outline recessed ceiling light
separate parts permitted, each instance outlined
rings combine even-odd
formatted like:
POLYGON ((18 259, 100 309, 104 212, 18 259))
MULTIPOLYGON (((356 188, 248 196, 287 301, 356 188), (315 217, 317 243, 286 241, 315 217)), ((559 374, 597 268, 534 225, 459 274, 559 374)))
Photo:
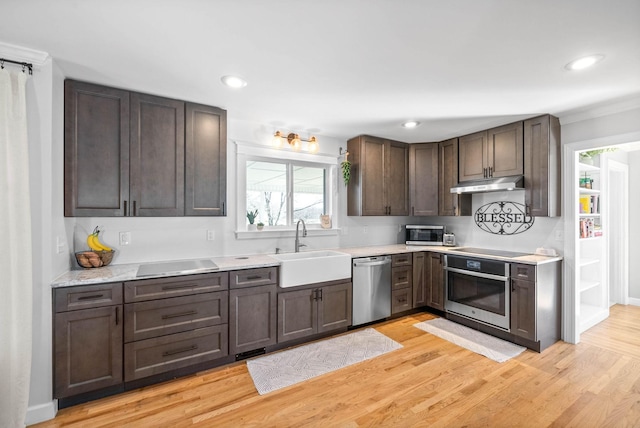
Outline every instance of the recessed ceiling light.
POLYGON ((222 83, 229 87, 234 88, 242 88, 246 86, 247 82, 243 79, 239 77, 230 75, 226 75, 221 78, 222 83))
POLYGON ((416 121, 407 121, 402 124, 403 127, 408 128, 414 128, 420 125, 420 122, 416 121))
POLYGON ((596 55, 591 55, 577 59, 569 63, 564 67, 568 70, 575 71, 584 69, 592 66, 604 59, 604 55, 598 54, 594 54, 596 55))

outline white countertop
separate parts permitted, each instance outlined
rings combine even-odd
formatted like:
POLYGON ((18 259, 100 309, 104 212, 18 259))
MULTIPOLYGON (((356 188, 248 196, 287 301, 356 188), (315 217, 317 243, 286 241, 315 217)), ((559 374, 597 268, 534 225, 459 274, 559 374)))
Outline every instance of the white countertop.
MULTIPOLYGON (((99 268, 72 270, 56 278, 50 285, 54 288, 72 286, 136 280, 154 278, 176 276, 176 274, 169 274, 153 276, 146 276, 142 278, 136 277, 138 269, 142 263, 113 265, 99 268)), ((447 254, 457 247, 431 246, 416 246, 401 244, 390 245, 358 247, 334 249, 338 251, 349 254, 354 258, 397 254, 409 252, 429 251, 447 254)), ((271 256, 257 254, 257 255, 223 257, 216 257, 209 259, 217 265, 219 269, 205 270, 196 273, 204 273, 267 267, 279 266, 280 262, 271 256)), ((554 257, 531 254, 515 257, 505 257, 466 253, 461 251, 455 251, 455 254, 495 260, 535 265, 560 261, 562 257, 554 257)))

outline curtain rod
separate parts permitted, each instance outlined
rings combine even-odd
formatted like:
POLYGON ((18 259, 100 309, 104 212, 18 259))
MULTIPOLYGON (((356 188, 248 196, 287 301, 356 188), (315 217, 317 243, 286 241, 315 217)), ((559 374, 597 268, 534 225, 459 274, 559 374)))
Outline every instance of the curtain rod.
POLYGON ((28 70, 30 75, 34 74, 33 73, 33 64, 24 62, 20 62, 11 60, 10 59, 0 58, 0 68, 4 69, 4 64, 5 62, 22 66, 22 71, 24 72, 26 67, 28 70))

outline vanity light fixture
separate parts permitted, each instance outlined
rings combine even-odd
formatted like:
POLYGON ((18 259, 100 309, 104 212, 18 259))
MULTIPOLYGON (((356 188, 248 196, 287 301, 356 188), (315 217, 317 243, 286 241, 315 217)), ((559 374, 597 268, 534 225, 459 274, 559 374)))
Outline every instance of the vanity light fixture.
POLYGON ((221 78, 222 83, 231 88, 238 89, 247 86, 247 82, 243 79, 237 76, 230 75, 226 75, 221 78))
POLYGON ((307 151, 312 153, 316 153, 319 149, 319 145, 317 140, 315 136, 310 136, 310 138, 305 140, 300 138, 298 134, 294 133, 290 133, 285 136, 279 130, 275 132, 272 141, 272 145, 277 148, 282 148, 285 140, 286 140, 293 150, 298 151, 300 150, 302 145, 302 141, 308 142, 307 147, 307 151))
POLYGON ((409 121, 402 123, 402 125, 405 128, 410 128, 408 129, 414 128, 420 125, 420 122, 416 121, 409 121))
POLYGON ((585 69, 590 67, 603 60, 605 56, 601 54, 594 54, 577 59, 572 61, 565 65, 565 69, 572 71, 576 71, 585 69))

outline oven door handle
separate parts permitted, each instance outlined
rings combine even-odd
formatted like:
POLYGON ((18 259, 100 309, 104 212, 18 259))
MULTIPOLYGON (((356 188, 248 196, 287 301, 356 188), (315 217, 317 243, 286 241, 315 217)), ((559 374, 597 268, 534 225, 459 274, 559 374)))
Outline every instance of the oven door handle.
POLYGON ((477 272, 462 269, 447 267, 443 268, 447 271, 475 277, 477 277, 505 282, 509 280, 509 277, 496 275, 477 272))

